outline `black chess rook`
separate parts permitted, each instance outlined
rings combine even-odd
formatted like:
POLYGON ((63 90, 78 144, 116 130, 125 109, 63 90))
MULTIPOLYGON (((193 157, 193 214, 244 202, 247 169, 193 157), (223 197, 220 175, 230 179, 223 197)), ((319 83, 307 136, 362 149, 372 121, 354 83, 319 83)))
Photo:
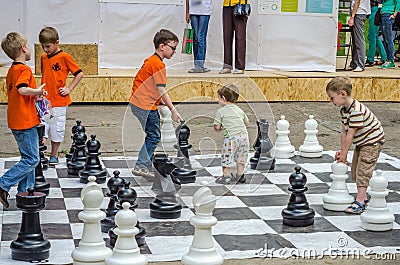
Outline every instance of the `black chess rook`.
POLYGON ((20 231, 16 240, 12 241, 10 246, 11 250, 12 259, 17 260, 33 262, 39 262, 47 260, 49 257, 49 251, 51 246, 50 242, 44 239, 41 230, 39 211, 45 207, 45 203, 46 195, 41 192, 34 192, 34 188, 29 188, 27 192, 21 192, 16 195, 16 207, 22 210, 22 219, 20 231))

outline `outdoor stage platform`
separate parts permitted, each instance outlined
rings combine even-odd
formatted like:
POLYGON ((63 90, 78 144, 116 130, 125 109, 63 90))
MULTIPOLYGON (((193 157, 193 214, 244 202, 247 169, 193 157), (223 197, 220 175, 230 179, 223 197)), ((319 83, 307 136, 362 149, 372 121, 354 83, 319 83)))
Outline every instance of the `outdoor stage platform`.
MULTIPOLYGON (((245 71, 245 75, 219 74, 217 69, 213 69, 210 73, 190 74, 185 70, 179 70, 167 69, 167 88, 171 97, 174 102, 211 102, 217 99, 216 91, 222 84, 235 83, 241 88, 241 101, 267 101, 271 102, 288 101, 328 101, 325 91, 326 84, 335 76, 350 76, 353 81, 353 96, 361 101, 385 101, 400 102, 400 70, 396 65, 395 69, 382 70, 376 67, 368 68, 363 72, 355 73, 351 71, 338 70, 334 73, 318 72, 292 72, 270 71, 245 71)), ((97 75, 85 75, 78 86, 71 95, 73 102, 89 103, 94 102, 98 103, 113 102, 126 102, 130 96, 133 79, 138 69, 99 69, 97 75)), ((0 67, 0 103, 7 103, 7 97, 5 79, 8 67, 0 67)), ((40 76, 36 74, 36 80, 40 82, 40 76)))

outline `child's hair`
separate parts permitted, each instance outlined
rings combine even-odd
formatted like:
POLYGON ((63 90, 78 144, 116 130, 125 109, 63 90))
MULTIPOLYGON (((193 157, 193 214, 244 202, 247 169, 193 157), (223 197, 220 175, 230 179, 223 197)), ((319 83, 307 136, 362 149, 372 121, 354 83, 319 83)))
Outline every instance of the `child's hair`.
POLYGON ((40 31, 39 36, 39 41, 41 44, 50 43, 55 43, 59 40, 59 36, 58 33, 56 29, 52 27, 45 27, 40 31))
POLYGON ((160 44, 168 44, 169 41, 179 42, 179 40, 177 36, 172 32, 166 29, 161 29, 160 31, 156 33, 153 39, 153 42, 156 49, 158 48, 160 44))
POLYGON ((349 97, 351 94, 352 88, 352 84, 350 78, 346 76, 341 76, 333 78, 327 85, 326 88, 326 92, 331 91, 336 93, 340 93, 341 90, 344 90, 347 94, 349 97))
POLYGON ((6 37, 2 39, 1 44, 1 46, 4 51, 10 59, 15 60, 21 53, 21 48, 26 45, 27 45, 27 38, 23 35, 16 32, 9 32, 6 37))
POLYGON ((218 89, 217 94, 224 97, 226 101, 233 103, 236 103, 239 97, 239 89, 236 85, 232 84, 227 84, 218 89))

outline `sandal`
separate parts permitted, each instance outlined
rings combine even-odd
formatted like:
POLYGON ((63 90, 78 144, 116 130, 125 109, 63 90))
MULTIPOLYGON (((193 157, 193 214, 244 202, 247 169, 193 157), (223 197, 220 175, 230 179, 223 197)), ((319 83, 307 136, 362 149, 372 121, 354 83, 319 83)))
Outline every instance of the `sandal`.
POLYGON ((218 176, 220 177, 216 178, 215 183, 220 184, 226 185, 228 184, 232 184, 231 181, 232 179, 230 177, 218 176))
POLYGON ((364 212, 365 208, 365 204, 361 204, 360 202, 356 201, 354 201, 350 206, 349 205, 345 211, 346 213, 357 214, 362 214, 360 213, 364 212), (354 206, 353 205, 353 204, 357 205, 356 207, 354 206))
POLYGON ((367 67, 372 67, 376 64, 375 63, 368 60, 366 60, 365 65, 367 67))
POLYGON ((154 172, 152 172, 148 169, 144 168, 135 168, 132 170, 132 174, 137 176, 141 176, 145 178, 152 179, 154 179, 154 172))
POLYGON ((246 183, 246 179, 244 174, 240 175, 242 176, 237 176, 236 174, 236 180, 235 178, 236 182, 237 183, 246 183))
POLYGON ((382 65, 386 62, 383 60, 379 60, 374 64, 378 65, 382 65))

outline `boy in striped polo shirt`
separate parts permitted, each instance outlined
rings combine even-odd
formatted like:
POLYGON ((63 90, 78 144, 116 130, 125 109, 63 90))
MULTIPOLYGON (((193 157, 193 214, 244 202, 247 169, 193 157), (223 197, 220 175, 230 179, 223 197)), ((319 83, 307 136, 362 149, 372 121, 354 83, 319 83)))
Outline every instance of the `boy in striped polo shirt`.
POLYGON ((335 161, 348 164, 347 157, 348 151, 353 143, 355 146, 351 168, 352 179, 357 183, 357 196, 355 201, 344 211, 348 213, 361 214, 365 209, 368 202, 366 193, 370 178, 371 178, 384 142, 384 132, 380 122, 377 118, 366 106, 355 99, 351 95, 352 85, 349 77, 334 77, 328 84, 326 88, 326 92, 332 103, 336 106, 340 107, 341 120, 342 124, 341 139, 341 149, 335 155, 335 161))

